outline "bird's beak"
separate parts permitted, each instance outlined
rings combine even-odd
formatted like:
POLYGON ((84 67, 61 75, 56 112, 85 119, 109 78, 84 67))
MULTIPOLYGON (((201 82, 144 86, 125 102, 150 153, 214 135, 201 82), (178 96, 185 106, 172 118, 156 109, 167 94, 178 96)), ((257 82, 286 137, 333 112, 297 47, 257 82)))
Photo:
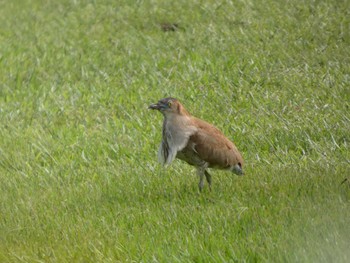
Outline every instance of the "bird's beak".
POLYGON ((149 109, 156 110, 160 110, 161 106, 159 103, 154 103, 156 104, 152 104, 147 108, 149 109))

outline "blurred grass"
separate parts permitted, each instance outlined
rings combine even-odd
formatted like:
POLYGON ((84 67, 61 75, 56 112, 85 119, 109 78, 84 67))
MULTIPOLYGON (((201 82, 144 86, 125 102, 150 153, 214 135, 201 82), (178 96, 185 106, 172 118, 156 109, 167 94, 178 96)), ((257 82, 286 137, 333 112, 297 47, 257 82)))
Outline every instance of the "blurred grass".
POLYGON ((348 262, 350 184, 340 182, 349 177, 350 142, 349 101, 349 44, 350 10, 347 1, 190 1, 165 2, 155 1, 3 1, 0 5, 0 75, 0 261, 9 262, 125 262, 129 261, 192 262, 261 262, 348 262), (219 171, 214 172, 213 191, 198 194, 196 177, 192 168, 178 161, 165 171, 156 161, 156 153, 161 134, 161 116, 146 110, 148 105, 165 96, 175 96, 195 115, 215 124, 234 140, 246 160, 246 177, 239 178, 219 171), (165 22, 179 23, 180 29, 174 32, 162 32, 160 25, 165 22))

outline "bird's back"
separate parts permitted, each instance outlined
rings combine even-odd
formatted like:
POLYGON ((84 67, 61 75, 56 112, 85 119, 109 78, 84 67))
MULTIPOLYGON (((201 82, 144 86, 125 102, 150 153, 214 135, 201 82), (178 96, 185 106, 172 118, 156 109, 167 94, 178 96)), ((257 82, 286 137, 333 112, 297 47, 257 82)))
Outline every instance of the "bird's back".
POLYGON ((201 165, 193 162, 205 161, 209 167, 221 169, 230 169, 238 165, 241 169, 243 165, 243 159, 233 142, 226 138, 222 132, 214 126, 198 118, 192 117, 191 121, 193 126, 197 128, 195 132, 190 136, 186 146, 179 155, 178 158, 186 161, 192 165, 201 165))

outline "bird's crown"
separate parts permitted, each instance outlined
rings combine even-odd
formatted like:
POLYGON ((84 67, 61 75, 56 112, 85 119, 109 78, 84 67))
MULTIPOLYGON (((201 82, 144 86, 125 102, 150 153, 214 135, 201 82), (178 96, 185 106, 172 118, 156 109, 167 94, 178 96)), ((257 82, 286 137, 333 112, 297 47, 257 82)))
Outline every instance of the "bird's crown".
POLYGON ((164 114, 169 114, 174 113, 182 115, 189 115, 189 114, 179 101, 175 98, 171 97, 166 97, 168 98, 164 98, 158 101, 158 103, 152 104, 149 107, 149 109, 158 110, 164 114))

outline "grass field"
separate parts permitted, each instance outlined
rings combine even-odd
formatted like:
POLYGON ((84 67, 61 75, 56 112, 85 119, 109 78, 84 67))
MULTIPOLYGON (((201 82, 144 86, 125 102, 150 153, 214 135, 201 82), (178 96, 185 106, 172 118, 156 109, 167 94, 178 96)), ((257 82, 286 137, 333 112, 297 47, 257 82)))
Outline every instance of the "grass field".
POLYGON ((350 262, 350 3, 342 0, 240 1, 129 1, 68 1, 19 0, 0 2, 0 262, 350 262), (240 177, 220 171, 213 171, 213 191, 198 192, 196 172, 192 167, 177 160, 166 170, 157 163, 157 151, 161 136, 162 115, 148 110, 146 106, 168 96, 177 97, 191 113, 214 124, 236 143, 245 158, 245 177, 240 177), (179 23, 178 31, 162 32, 161 23, 179 23))

